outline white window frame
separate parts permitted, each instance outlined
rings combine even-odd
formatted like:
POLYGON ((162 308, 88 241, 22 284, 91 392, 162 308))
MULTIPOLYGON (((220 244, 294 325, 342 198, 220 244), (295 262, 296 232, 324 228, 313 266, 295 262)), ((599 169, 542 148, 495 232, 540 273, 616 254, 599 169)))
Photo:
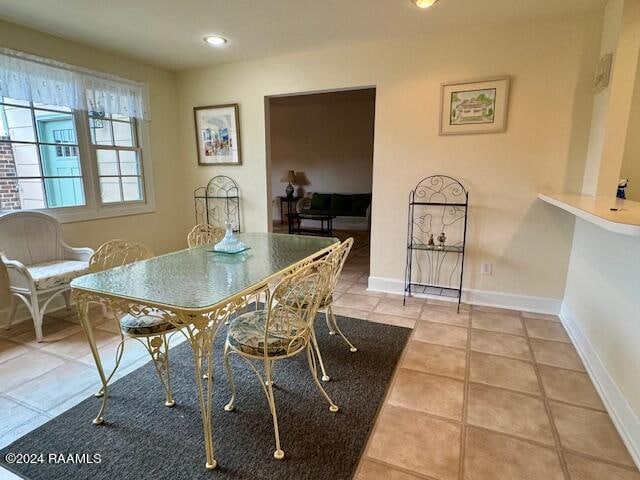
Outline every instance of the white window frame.
MULTIPOLYGON (((155 197, 153 185, 153 173, 149 135, 148 122, 136 118, 132 123, 139 147, 142 178, 143 200, 108 203, 102 203, 96 153, 96 148, 102 147, 92 145, 89 127, 89 116, 87 111, 73 110, 79 153, 79 158, 81 169, 86 205, 80 206, 34 209, 52 215, 62 223, 70 223, 125 216, 155 212, 155 197)), ((0 215, 16 210, 0 210, 0 215)), ((26 209, 16 211, 26 211, 26 209)))

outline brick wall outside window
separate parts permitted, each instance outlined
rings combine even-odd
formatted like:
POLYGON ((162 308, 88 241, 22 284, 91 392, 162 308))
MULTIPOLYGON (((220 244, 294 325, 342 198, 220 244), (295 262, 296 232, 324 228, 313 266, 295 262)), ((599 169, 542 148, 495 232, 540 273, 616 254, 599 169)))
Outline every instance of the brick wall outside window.
MULTIPOLYGON (((15 178, 17 175, 12 146, 10 143, 0 143, 0 210, 16 210, 21 209, 21 204, 18 180, 15 178)), ((0 136, 0 141, 9 139, 5 137, 0 136)))

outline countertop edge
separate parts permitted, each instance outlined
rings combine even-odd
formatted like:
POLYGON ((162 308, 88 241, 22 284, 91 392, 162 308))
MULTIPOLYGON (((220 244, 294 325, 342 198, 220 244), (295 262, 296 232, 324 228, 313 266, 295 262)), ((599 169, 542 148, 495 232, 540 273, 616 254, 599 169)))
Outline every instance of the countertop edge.
MULTIPOLYGON (((560 198, 556 198, 553 194, 538 193, 538 198, 547 203, 562 209, 580 218, 598 226, 604 229, 615 233, 632 236, 640 237, 640 216, 637 224, 618 222, 604 217, 593 212, 567 202, 560 198)), ((589 197, 585 195, 582 197, 593 199, 595 202, 595 197, 589 197)))

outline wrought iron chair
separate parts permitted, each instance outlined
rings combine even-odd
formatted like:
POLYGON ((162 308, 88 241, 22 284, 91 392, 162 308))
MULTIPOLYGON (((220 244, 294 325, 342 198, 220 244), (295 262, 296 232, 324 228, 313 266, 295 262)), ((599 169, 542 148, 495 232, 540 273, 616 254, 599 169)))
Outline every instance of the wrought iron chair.
MULTIPOLYGON (((351 250, 354 242, 353 238, 349 238, 325 255, 324 259, 330 267, 330 276, 325 290, 322 294, 318 309, 319 311, 324 313, 330 336, 331 335, 339 334, 349 347, 351 352, 355 352, 358 350, 344 334, 338 325, 337 320, 331 308, 333 300, 334 290, 337 284, 344 265, 351 250)), ((322 373, 322 379, 325 383, 330 380, 330 376, 327 374, 314 330, 312 333, 312 339, 322 373)))
POLYGON ((338 247, 327 254, 326 260, 331 266, 331 272, 329 284, 324 298, 320 305, 319 310, 324 312, 326 321, 330 335, 335 335, 336 331, 343 339, 349 347, 351 352, 355 352, 358 350, 343 333, 339 327, 335 316, 331 308, 333 300, 333 294, 346 260, 353 246, 354 238, 348 238, 338 247))
POLYGON ((217 243, 224 237, 225 233, 224 229, 208 224, 198 224, 190 231, 187 237, 187 240, 189 248, 194 248, 203 245, 217 243))
POLYGON ((224 350, 224 362, 232 393, 231 399, 224 407, 226 411, 233 411, 236 395, 236 389, 229 357, 234 353, 245 359, 259 379, 267 399, 272 416, 275 436, 275 450, 274 457, 279 460, 284 459, 284 452, 281 447, 273 386, 273 372, 275 363, 305 352, 313 380, 321 393, 328 402, 330 412, 338 412, 338 407, 329 396, 318 379, 316 360, 312 343, 314 321, 320 301, 329 281, 330 265, 322 259, 294 269, 283 278, 267 298, 266 308, 248 312, 235 317, 229 324, 224 350), (264 378, 257 367, 251 361, 264 362, 264 378))
MULTIPOLYGON (((120 317, 114 309, 110 313, 119 324, 121 339, 116 352, 116 364, 101 388, 94 396, 103 398, 103 405, 94 423, 98 424, 103 422, 102 416, 106 402, 106 387, 118 368, 124 351, 124 343, 127 338, 133 338, 143 344, 151 356, 166 394, 165 406, 172 408, 175 404, 171 388, 169 373, 169 339, 167 335, 177 331, 175 326, 164 318, 164 314, 157 312, 152 308, 147 308, 137 316, 127 312, 120 317)), ((91 257, 89 261, 89 271, 93 273, 151 258, 155 255, 147 247, 138 243, 121 240, 112 240, 101 245, 91 257)))
POLYGON ((6 328, 10 328, 17 309, 18 299, 24 302, 32 317, 37 342, 43 342, 42 325, 45 312, 50 303, 58 294, 62 294, 67 308, 70 308, 70 281, 87 272, 89 258, 94 251, 89 248, 74 248, 67 245, 62 238, 62 229, 60 223, 53 217, 44 213, 32 211, 17 211, 0 216, 0 260, 7 269, 11 299, 6 328))

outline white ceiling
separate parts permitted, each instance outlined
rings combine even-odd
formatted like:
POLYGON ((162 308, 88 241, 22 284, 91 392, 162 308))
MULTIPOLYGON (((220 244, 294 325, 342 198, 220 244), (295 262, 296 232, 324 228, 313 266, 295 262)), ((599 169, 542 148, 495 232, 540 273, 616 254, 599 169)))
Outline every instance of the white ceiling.
POLYGON ((408 0, 0 0, 0 17, 21 24, 65 38, 101 48, 174 70, 334 47, 351 42, 360 42, 392 37, 414 35, 440 29, 482 24, 491 24, 576 13, 602 7, 606 0, 442 0, 431 9, 419 10, 408 0), (220 34, 230 41, 224 48, 213 48, 204 44, 202 38, 208 34, 220 34))

